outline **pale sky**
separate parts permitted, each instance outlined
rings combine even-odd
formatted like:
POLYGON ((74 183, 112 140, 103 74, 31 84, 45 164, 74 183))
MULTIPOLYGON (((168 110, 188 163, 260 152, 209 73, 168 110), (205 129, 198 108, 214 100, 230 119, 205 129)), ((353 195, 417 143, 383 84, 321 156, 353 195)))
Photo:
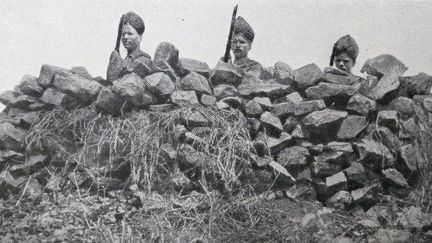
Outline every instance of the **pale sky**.
POLYGON ((357 41, 360 47, 360 52, 354 72, 358 73, 366 59, 385 53, 392 54, 397 57, 409 67, 405 75, 414 75, 421 71, 432 75, 432 1, 334 1, 240 0, 225 0, 140 1, 76 0, 72 1, 0 0, 0 43, 2 47, 0 57, 0 92, 11 89, 18 84, 24 73, 38 76, 41 65, 45 63, 67 68, 74 66, 85 66, 93 76, 105 76, 109 56, 114 47, 119 19, 124 12, 135 11, 144 19, 146 27, 141 48, 152 56, 159 42, 166 41, 173 43, 180 50, 180 57, 193 58, 207 62, 212 68, 224 53, 233 7, 239 3, 238 14, 244 17, 255 30, 256 36, 249 56, 267 66, 271 66, 279 60, 286 62, 294 69, 313 62, 322 68, 327 67, 333 44, 340 36, 351 34, 357 41))

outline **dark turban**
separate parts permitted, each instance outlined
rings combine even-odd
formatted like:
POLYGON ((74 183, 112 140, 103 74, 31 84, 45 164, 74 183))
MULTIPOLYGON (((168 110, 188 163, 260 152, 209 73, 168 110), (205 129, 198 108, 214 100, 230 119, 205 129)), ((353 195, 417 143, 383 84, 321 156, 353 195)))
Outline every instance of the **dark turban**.
POLYGON ((123 25, 128 24, 129 24, 136 30, 138 34, 142 35, 143 34, 145 29, 145 25, 143 20, 140 16, 133 12, 129 12, 123 15, 121 20, 122 20, 123 25))
POLYGON ((242 34, 245 38, 251 42, 253 42, 254 36, 255 36, 254 32, 252 28, 246 21, 243 17, 239 16, 238 16, 236 20, 234 30, 234 34, 242 34))
POLYGON ((334 61, 334 58, 339 55, 343 53, 346 53, 353 61, 355 63, 357 57, 359 52, 359 48, 357 43, 350 35, 346 35, 342 37, 334 44, 331 58, 330 62, 330 66, 332 66, 334 61))

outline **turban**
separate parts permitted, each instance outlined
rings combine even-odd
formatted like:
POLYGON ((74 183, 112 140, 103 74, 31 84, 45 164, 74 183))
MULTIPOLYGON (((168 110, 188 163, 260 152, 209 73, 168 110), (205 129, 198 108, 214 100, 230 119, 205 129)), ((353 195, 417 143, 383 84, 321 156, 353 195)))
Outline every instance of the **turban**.
POLYGON ((253 42, 254 37, 255 35, 253 30, 251 26, 247 23, 245 19, 240 16, 238 16, 236 20, 234 30, 234 34, 242 34, 245 38, 251 42, 253 42))
POLYGON ((145 29, 145 25, 143 20, 140 16, 133 12, 128 12, 122 16, 121 22, 124 24, 122 25, 129 24, 141 35, 143 34, 145 29))
POLYGON ((342 37, 334 44, 331 58, 330 62, 330 66, 332 66, 335 57, 343 53, 345 53, 352 59, 354 64, 359 52, 359 48, 356 41, 349 35, 346 35, 342 37))

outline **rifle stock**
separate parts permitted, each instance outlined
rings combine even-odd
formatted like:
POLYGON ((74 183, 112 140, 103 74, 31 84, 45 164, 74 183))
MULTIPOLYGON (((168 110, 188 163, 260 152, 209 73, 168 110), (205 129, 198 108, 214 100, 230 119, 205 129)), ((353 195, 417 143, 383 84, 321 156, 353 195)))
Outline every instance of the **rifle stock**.
POLYGON ((237 4, 234 8, 232 18, 231 25, 228 38, 228 41, 227 41, 225 53, 223 61, 228 63, 230 54, 231 47, 231 43, 232 37, 234 30, 236 18, 237 10, 238 6, 237 4))

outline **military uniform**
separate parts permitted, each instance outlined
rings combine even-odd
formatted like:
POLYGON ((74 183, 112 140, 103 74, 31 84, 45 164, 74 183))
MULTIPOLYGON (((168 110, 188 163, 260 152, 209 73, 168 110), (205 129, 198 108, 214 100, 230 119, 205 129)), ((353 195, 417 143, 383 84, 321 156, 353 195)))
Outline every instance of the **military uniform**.
MULTIPOLYGON (((124 59, 122 59, 119 52, 115 50, 111 53, 107 70, 107 80, 111 82, 129 73, 133 72, 138 74, 142 78, 158 70, 153 63, 150 56, 139 48, 133 52, 128 54, 124 59)), ((119 27, 119 33, 121 30, 122 26, 128 23, 141 35, 144 33, 145 27, 144 23, 141 17, 136 14, 132 12, 128 12, 122 16, 119 27)))

